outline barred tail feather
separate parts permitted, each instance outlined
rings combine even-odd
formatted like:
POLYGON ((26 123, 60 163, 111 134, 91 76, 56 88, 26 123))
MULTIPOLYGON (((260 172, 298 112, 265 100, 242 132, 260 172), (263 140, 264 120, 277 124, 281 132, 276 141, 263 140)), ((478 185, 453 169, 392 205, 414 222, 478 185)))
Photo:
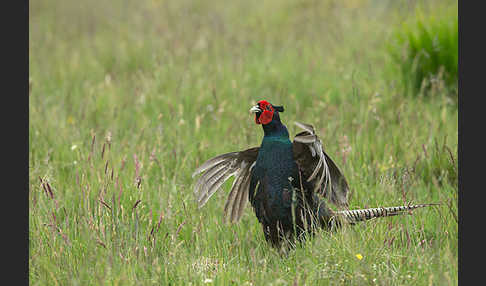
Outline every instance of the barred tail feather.
POLYGON ((335 212, 335 216, 338 217, 344 218, 346 222, 352 223, 369 220, 376 218, 407 214, 413 210, 419 208, 428 207, 426 206, 440 205, 437 203, 430 203, 428 204, 421 204, 402 206, 391 207, 373 208, 354 210, 349 210, 339 211, 335 212))

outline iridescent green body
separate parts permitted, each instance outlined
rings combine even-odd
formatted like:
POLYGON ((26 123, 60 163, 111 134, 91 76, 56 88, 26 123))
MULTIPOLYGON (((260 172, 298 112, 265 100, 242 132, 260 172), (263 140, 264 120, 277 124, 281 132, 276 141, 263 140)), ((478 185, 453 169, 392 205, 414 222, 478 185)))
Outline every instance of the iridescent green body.
POLYGON ((313 230, 312 226, 316 226, 329 220, 330 212, 314 193, 312 187, 307 181, 302 179, 298 166, 294 159, 293 144, 290 140, 287 128, 281 122, 277 112, 270 123, 263 126, 264 134, 255 165, 251 173, 249 200, 260 223, 262 224, 266 239, 275 244, 279 244, 283 236, 289 238, 295 235, 301 237, 303 233, 313 230))

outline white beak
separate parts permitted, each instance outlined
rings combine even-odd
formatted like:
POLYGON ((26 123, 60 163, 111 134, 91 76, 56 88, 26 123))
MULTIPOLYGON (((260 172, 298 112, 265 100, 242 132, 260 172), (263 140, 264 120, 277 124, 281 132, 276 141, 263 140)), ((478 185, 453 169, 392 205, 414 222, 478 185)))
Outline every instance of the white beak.
POLYGON ((249 110, 251 113, 255 113, 262 112, 262 110, 258 107, 260 106, 256 105, 254 106, 249 110))

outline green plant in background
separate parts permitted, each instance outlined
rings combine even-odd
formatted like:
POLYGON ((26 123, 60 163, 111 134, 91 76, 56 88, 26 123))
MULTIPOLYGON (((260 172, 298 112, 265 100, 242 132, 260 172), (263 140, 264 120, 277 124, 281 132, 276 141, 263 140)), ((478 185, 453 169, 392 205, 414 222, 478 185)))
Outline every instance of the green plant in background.
POLYGON ((445 90, 448 95, 457 98, 458 45, 458 25, 457 6, 452 8, 434 9, 432 13, 423 14, 423 10, 417 9, 417 16, 411 20, 407 21, 395 32, 393 44, 389 48, 390 53, 394 61, 400 68, 405 89, 413 94, 429 94, 431 89, 445 90))

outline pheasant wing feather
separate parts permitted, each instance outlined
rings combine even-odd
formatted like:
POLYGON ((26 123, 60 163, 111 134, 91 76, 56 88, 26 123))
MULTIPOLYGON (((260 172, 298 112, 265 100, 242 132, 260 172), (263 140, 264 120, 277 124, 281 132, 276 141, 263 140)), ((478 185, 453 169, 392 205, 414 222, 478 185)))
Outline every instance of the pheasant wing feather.
POLYGON ((298 122, 294 122, 298 127, 304 130, 296 135, 293 142, 293 146, 294 158, 307 182, 310 182, 314 187, 314 191, 321 194, 334 204, 338 206, 347 206, 347 195, 349 191, 348 185, 345 178, 339 169, 329 156, 324 152, 322 143, 320 139, 315 133, 314 129, 311 125, 298 122))
POLYGON ((194 187, 194 194, 198 203, 199 208, 205 205, 212 195, 231 177, 235 177, 231 190, 227 198, 224 209, 225 217, 230 218, 232 222, 236 222, 240 219, 244 207, 248 199, 249 186, 248 182, 251 175, 251 171, 257 158, 259 147, 255 147, 239 152, 233 152, 222 154, 208 160, 196 169, 192 175, 193 177, 200 175, 194 187))

